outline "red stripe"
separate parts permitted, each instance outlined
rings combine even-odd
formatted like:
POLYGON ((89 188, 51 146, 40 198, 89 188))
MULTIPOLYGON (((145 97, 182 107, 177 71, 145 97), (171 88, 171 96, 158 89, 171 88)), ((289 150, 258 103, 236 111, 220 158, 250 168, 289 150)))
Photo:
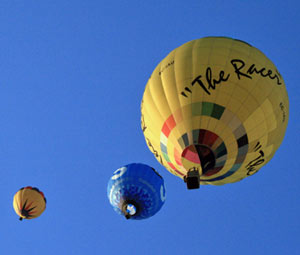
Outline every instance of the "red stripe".
POLYGON ((164 133, 166 137, 168 137, 171 131, 176 125, 175 119, 174 118, 172 114, 165 122, 162 128, 162 132, 164 133))
POLYGON ((175 170, 176 172, 182 176, 184 176, 184 174, 180 172, 176 169, 175 170))
POLYGON ((175 166, 170 162, 167 162, 172 169, 175 170, 176 170, 175 166))
POLYGON ((26 206, 25 210, 28 210, 33 203, 32 201, 30 204, 26 206))
POLYGON ((176 172, 182 176, 185 175, 183 174, 177 170, 173 164, 169 162, 167 162, 172 169, 176 171, 174 172, 176 172))
POLYGON ((198 143, 200 144, 203 144, 203 142, 205 134, 205 130, 201 129, 199 133, 198 139, 198 143))
POLYGON ((34 215, 37 211, 32 211, 28 213, 30 216, 34 215))
POLYGON ((205 135, 204 139, 203 144, 208 145, 210 147, 212 146, 218 137, 217 135, 211 132, 206 132, 205 135))

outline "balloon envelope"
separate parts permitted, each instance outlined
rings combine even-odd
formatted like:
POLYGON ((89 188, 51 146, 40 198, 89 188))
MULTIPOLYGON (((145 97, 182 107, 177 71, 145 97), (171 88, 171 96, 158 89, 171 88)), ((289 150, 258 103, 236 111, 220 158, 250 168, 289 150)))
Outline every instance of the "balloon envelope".
POLYGON ((158 64, 148 81, 144 93, 141 107, 143 132, 148 146, 157 159, 168 171, 177 176, 184 179, 188 172, 196 169, 200 174, 200 183, 219 185, 238 181, 255 173, 272 158, 282 141, 288 123, 289 103, 286 89, 282 76, 272 62, 260 51, 254 47, 242 41, 223 37, 208 37, 189 42, 172 51, 169 55, 158 64))
POLYGON ((134 163, 123 166, 115 171, 113 176, 110 178, 107 189, 108 198, 115 211, 123 215, 128 219, 145 219, 152 216, 158 212, 164 203, 165 199, 165 191, 164 182, 161 176, 151 167, 140 163, 134 163))
POLYGON ((37 217, 40 216, 45 209, 46 207, 46 198, 45 198, 43 193, 36 188, 34 187, 29 186, 22 188, 14 195, 13 204, 14 209, 16 213, 16 214, 20 216, 20 220, 25 219, 32 219, 37 217))

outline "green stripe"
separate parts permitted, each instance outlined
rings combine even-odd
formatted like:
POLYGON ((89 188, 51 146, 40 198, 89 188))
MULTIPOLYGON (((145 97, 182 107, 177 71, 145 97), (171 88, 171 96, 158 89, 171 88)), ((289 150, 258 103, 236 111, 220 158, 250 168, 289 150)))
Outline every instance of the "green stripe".
POLYGON ((196 102, 198 103, 194 103, 190 106, 192 106, 192 115, 195 116, 199 116, 201 115, 202 103, 203 102, 196 102))
POLYGON ((225 108, 217 104, 214 104, 213 110, 212 113, 212 117, 216 118, 216 119, 220 120, 221 117, 225 109, 225 108))
POLYGON ((200 115, 210 116, 212 115, 213 107, 214 109, 214 104, 209 102, 202 102, 202 114, 200 115))

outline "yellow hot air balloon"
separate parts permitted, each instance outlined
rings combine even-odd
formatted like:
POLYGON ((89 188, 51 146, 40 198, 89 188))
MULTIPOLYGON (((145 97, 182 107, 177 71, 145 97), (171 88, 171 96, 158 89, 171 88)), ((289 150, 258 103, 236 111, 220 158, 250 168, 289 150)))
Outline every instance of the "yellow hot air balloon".
POLYGON ((40 216, 45 209, 46 207, 46 199, 43 193, 38 189, 34 187, 29 186, 27 187, 21 188, 14 196, 13 202, 13 206, 16 213, 16 214, 20 216, 20 220, 25 219, 32 219, 37 217, 40 216))
POLYGON ((143 132, 148 146, 159 162, 170 172, 186 181, 188 188, 198 188, 200 184, 208 184, 219 185, 236 182, 255 173, 271 159, 283 140, 288 121, 289 105, 288 97, 284 82, 281 75, 272 62, 260 51, 254 47, 242 41, 224 37, 208 37, 191 41, 174 50, 158 64, 148 81, 144 93, 141 107, 143 132))

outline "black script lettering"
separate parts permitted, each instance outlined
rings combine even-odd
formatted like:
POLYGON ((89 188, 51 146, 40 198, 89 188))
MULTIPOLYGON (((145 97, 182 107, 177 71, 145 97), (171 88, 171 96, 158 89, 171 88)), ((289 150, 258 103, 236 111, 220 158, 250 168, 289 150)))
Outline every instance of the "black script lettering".
MULTIPOLYGON (((143 134, 147 128, 145 122, 144 118, 144 114, 142 114, 141 119, 141 123, 143 134)), ((143 107, 144 101, 142 98, 141 107, 141 112, 143 112, 143 107)))
POLYGON ((224 77, 225 74, 224 71, 220 71, 219 75, 219 79, 218 80, 214 79, 212 79, 212 71, 210 67, 208 67, 206 71, 206 79, 208 83, 208 89, 215 89, 216 87, 216 85, 220 84, 222 82, 227 81, 230 75, 228 73, 227 77, 224 77))
POLYGON ((158 152, 154 147, 151 142, 149 138, 146 138, 147 143, 150 149, 155 156, 159 161, 162 165, 163 163, 162 158, 160 154, 158 152))
MULTIPOLYGON (((268 77, 273 80, 274 79, 276 79, 277 83, 277 85, 281 85, 283 83, 281 83, 277 74, 273 74, 272 70, 266 70, 266 68, 257 69, 255 65, 256 64, 252 64, 249 68, 247 72, 248 73, 252 75, 254 73, 259 74, 263 77, 268 77)), ((277 69, 276 71, 278 72, 277 69)))
POLYGON ((285 108, 283 103, 282 102, 279 104, 280 110, 281 108, 283 119, 282 117, 282 122, 285 122, 286 117, 286 113, 285 108))
POLYGON ((248 176, 255 174, 258 170, 256 167, 260 165, 265 161, 264 157, 264 153, 261 149, 262 146, 261 145, 259 141, 255 146, 254 150, 255 152, 259 150, 259 156, 253 160, 252 160, 246 165, 247 173, 248 176))
POLYGON ((233 59, 232 61, 231 59, 231 64, 232 64, 235 70, 235 74, 236 73, 239 80, 240 80, 241 76, 244 76, 250 79, 252 79, 252 77, 251 76, 246 74, 246 73, 241 72, 241 69, 243 69, 245 65, 244 61, 243 61, 239 59, 233 59))
MULTIPOLYGON (((228 80, 231 74, 225 75, 225 73, 223 70, 219 72, 219 76, 218 79, 216 79, 212 78, 213 75, 210 67, 209 66, 206 70, 206 73, 205 78, 206 84, 201 80, 203 76, 199 75, 192 81, 191 86, 193 86, 196 84, 200 86, 204 91, 206 93, 209 95, 211 94, 209 90, 214 90, 216 89, 216 85, 218 85, 228 80)), ((192 91, 187 87, 185 87, 185 91, 182 91, 181 94, 182 95, 186 97, 188 97, 188 95, 184 92, 188 91, 186 92, 192 93, 192 91)))
POLYGON ((144 115, 142 115, 141 118, 141 123, 143 134, 147 128, 144 120, 144 115))
MULTIPOLYGON (((192 91, 187 87, 185 87, 185 90, 190 93, 192 93, 192 91)), ((182 95, 186 97, 189 97, 185 94, 184 90, 182 93, 181 91, 181 95, 182 95)))
POLYGON ((210 93, 201 80, 202 75, 201 77, 201 75, 197 76, 192 82, 192 86, 194 86, 195 82, 196 83, 201 86, 204 91, 208 94, 210 95, 210 93))
POLYGON ((241 76, 248 77, 246 78, 252 79, 253 74, 258 74, 263 77, 267 77, 273 80, 275 79, 277 83, 277 85, 281 85, 282 84, 280 80, 281 76, 277 70, 276 69, 276 73, 273 73, 273 71, 269 69, 268 71, 265 67, 259 68, 261 69, 257 68, 255 64, 253 64, 248 68, 249 69, 245 68, 245 63, 243 60, 239 59, 233 59, 232 58, 231 63, 234 68, 234 70, 239 80, 241 79, 241 76))
POLYGON ((173 60, 167 64, 163 67, 159 73, 160 76, 162 72, 169 67, 174 64, 174 60, 173 60))
POLYGON ((260 141, 259 143, 258 141, 254 148, 254 150, 255 152, 260 149, 261 149, 262 145, 261 147, 260 141))

